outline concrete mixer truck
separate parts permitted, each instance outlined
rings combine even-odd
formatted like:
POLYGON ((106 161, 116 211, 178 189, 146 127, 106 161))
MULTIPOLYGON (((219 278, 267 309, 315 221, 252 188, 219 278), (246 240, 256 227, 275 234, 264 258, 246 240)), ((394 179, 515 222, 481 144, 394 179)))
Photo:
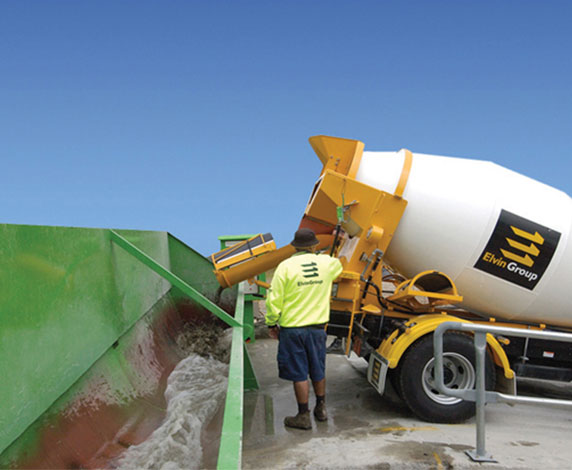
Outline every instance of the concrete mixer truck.
MULTIPOLYGON (((324 165, 302 217, 301 227, 311 227, 318 235, 322 248, 340 259, 345 269, 332 288, 329 334, 345 340, 345 354, 355 353, 369 361, 368 380, 382 395, 388 380, 412 411, 424 421, 455 423, 474 415, 474 403, 439 394, 434 384, 433 331, 444 321, 472 322, 524 328, 572 331, 572 290, 567 286, 572 276, 572 245, 568 243, 572 216, 572 200, 563 192, 489 162, 412 153, 404 149, 397 152, 364 152, 363 142, 326 136, 314 136, 309 142, 324 165)), ((486 388, 516 394, 516 376, 572 381, 572 351, 570 344, 487 335, 486 388)), ((276 250, 270 234, 264 234, 213 255, 214 270, 221 286, 227 287, 271 269, 294 252, 289 245, 276 250)), ((444 338, 444 379, 449 388, 473 388, 476 380, 474 347, 470 335, 450 331, 444 338)))

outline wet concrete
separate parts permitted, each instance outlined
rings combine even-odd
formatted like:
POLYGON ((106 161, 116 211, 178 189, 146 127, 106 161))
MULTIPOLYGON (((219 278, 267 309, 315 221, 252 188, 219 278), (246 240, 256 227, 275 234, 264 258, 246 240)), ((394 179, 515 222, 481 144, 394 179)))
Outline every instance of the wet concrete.
MULTIPOLYGON (((276 353, 277 342, 270 339, 259 339, 248 347, 260 385, 260 390, 246 393, 243 450, 243 468, 316 469, 464 469, 546 469, 571 467, 572 454, 569 443, 572 438, 572 410, 527 405, 509 406, 505 404, 487 404, 486 450, 499 462, 495 464, 472 462, 464 451, 474 449, 476 444, 476 429, 474 419, 462 424, 450 425, 426 423, 416 418, 391 389, 383 398, 366 382, 366 362, 354 356, 327 355, 327 402, 329 417, 326 423, 313 422, 312 431, 292 430, 284 427, 283 418, 297 411, 291 383, 277 378, 276 353)), ((558 391, 572 399, 571 386, 560 386, 558 391)), ((310 402, 312 409, 315 401, 312 395, 310 402)))

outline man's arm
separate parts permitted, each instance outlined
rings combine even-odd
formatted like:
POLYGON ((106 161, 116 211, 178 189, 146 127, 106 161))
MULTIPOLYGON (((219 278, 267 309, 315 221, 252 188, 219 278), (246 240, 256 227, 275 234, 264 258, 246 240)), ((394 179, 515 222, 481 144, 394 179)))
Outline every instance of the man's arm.
POLYGON ((343 269, 343 268, 342 264, 338 258, 332 258, 331 268, 332 278, 334 280, 342 273, 343 269))
POLYGON ((284 292, 284 284, 283 271, 279 265, 274 274, 269 291, 268 290, 266 301, 266 307, 267 311, 265 321, 267 326, 275 326, 277 323, 283 308, 284 292))

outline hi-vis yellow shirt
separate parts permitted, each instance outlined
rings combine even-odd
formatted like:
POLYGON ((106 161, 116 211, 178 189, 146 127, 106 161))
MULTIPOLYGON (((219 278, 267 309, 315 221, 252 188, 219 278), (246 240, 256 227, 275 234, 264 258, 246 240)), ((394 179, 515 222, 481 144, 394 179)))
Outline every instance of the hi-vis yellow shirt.
POLYGON ((329 322, 330 308, 330 299, 332 283, 341 273, 343 269, 340 260, 327 255, 303 252, 296 254, 279 264, 274 274, 266 302, 267 311, 266 318, 266 324, 270 326, 277 324, 284 327, 298 327, 329 322))

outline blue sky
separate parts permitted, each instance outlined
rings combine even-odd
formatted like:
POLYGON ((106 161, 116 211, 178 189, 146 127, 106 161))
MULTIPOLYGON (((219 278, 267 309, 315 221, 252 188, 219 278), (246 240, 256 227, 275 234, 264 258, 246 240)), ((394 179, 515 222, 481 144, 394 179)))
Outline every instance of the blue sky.
POLYGON ((167 230, 207 256, 218 248, 217 235, 272 231, 279 245, 289 243, 322 166, 306 141, 311 135, 324 134, 363 140, 368 150, 395 150, 405 147, 413 151, 490 160, 572 194, 572 91, 572 2, 558 1, 175 1, 50 1, 5 0, 0 3, 0 136, 2 223, 167 230))

